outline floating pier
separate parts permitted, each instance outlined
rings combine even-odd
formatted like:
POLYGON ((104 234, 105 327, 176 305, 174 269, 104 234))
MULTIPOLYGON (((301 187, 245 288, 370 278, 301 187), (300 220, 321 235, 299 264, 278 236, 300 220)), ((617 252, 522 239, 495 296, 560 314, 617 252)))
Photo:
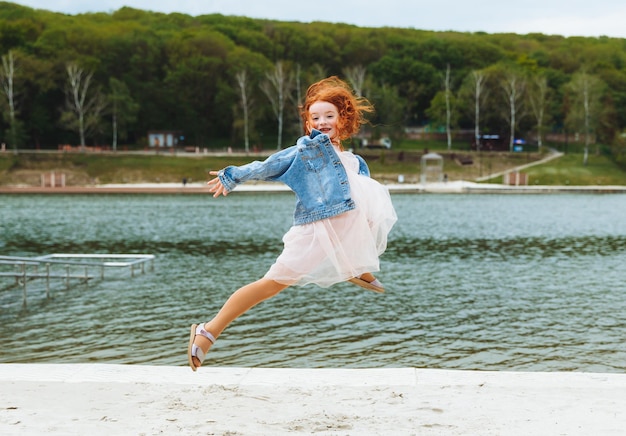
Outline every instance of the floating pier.
POLYGON ((134 277, 136 269, 144 274, 146 263, 153 271, 155 255, 150 254, 77 254, 57 253, 34 257, 0 256, 0 266, 7 266, 13 271, 0 271, 0 277, 6 277, 15 279, 15 286, 22 286, 23 292, 23 306, 27 305, 27 282, 36 279, 45 279, 46 298, 50 298, 50 279, 62 279, 65 283, 65 288, 69 290, 72 280, 87 284, 90 280, 95 278, 94 272, 99 273, 99 278, 104 280, 106 268, 127 268, 130 272, 130 276, 134 277))

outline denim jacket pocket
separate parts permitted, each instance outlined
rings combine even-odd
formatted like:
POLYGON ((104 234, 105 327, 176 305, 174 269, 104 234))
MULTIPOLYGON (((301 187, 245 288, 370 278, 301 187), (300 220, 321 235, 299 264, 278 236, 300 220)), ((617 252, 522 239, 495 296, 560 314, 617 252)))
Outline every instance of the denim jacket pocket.
POLYGON ((300 151, 299 156, 304 168, 308 171, 318 173, 323 171, 327 166, 330 160, 328 155, 321 150, 318 146, 313 147, 305 147, 299 150, 300 151))

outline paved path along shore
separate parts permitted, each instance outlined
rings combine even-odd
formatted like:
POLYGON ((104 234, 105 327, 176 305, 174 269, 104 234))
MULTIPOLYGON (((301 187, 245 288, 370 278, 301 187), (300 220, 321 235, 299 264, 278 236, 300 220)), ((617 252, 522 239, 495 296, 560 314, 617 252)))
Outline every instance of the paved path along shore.
POLYGON ((187 367, 93 364, 1 364, 0 369, 0 435, 146 435, 167 434, 204 435, 284 435, 303 434, 336 435, 537 435, 622 436, 626 427, 626 374, 495 372, 402 368, 374 369, 288 369, 205 367, 194 373, 187 367))
MULTIPOLYGON (((421 184, 397 183, 386 185, 391 193, 450 193, 454 194, 467 193, 509 193, 513 194, 566 193, 626 193, 626 186, 617 185, 573 186, 545 186, 541 185, 513 186, 498 184, 490 184, 461 181, 421 184)), ((139 184, 112 184, 85 186, 47 187, 19 186, 0 186, 0 194, 194 194, 209 195, 208 189, 204 183, 198 183, 183 185, 179 183, 143 183, 139 184)), ((276 183, 247 183, 238 186, 234 192, 278 192, 289 191, 289 188, 282 184, 276 183)))

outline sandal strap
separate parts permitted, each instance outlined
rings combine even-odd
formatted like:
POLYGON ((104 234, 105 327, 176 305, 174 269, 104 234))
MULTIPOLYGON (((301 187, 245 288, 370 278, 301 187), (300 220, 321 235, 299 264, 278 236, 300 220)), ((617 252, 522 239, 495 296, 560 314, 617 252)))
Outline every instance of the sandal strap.
POLYGON ((209 332, 204 329, 204 324, 199 324, 196 328, 196 335, 200 335, 206 338, 213 344, 215 344, 216 340, 214 336, 209 332))
MULTIPOLYGON (((193 343, 191 351, 191 356, 197 358, 200 362, 201 365, 204 361, 207 353, 206 353, 197 345, 193 343)), ((200 324, 196 327, 195 334, 202 336, 206 338, 213 344, 214 344, 216 340, 214 336, 203 328, 203 324, 200 324)))
POLYGON ((192 357, 196 357, 200 362, 201 365, 204 361, 206 356, 206 352, 205 354, 200 347, 195 344, 193 344, 191 353, 192 357))

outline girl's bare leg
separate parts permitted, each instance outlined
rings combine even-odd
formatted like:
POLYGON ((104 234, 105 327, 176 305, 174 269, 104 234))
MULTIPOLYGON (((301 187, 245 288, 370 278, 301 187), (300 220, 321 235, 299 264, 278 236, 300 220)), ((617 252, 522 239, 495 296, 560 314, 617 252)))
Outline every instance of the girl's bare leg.
MULTIPOLYGON (((204 324, 204 329, 209 332, 217 339, 227 326, 238 317, 259 303, 272 297, 289 286, 269 279, 263 278, 259 280, 244 286, 233 293, 224 304, 216 316, 210 321, 204 324)), ((194 341, 206 354, 212 343, 203 336, 197 335, 194 341)), ((194 357, 194 365, 200 366, 199 360, 194 357)))

